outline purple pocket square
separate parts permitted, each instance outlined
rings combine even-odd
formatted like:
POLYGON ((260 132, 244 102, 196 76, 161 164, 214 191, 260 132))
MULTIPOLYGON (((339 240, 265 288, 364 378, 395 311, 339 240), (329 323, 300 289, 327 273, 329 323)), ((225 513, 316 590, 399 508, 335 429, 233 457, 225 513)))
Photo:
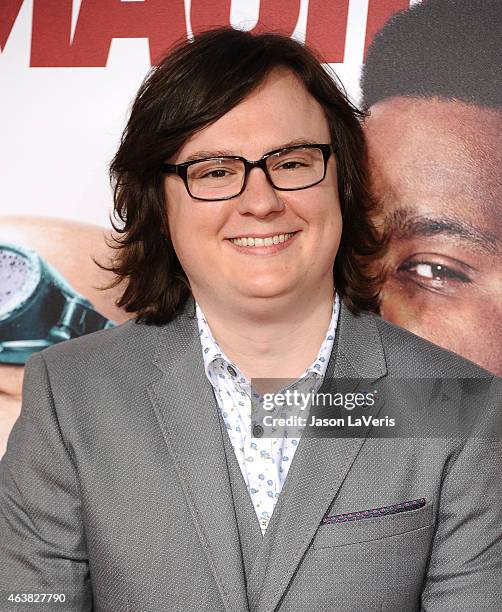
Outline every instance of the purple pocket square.
POLYGON ((323 517, 322 524, 343 523, 362 519, 373 518, 415 510, 424 507, 426 503, 426 498, 421 498, 415 500, 407 501, 383 507, 379 507, 366 510, 323 517))

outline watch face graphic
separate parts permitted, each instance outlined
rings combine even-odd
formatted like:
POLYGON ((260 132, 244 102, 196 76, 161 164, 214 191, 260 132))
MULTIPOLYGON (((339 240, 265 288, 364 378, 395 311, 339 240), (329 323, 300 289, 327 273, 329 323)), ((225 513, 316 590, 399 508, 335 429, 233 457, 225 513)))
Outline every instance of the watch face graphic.
POLYGON ((8 317, 15 311, 20 309, 31 297, 40 281, 41 272, 38 258, 35 254, 28 251, 23 252, 14 246, 0 245, 0 321, 8 317))
POLYGON ((66 279, 51 265, 35 252, 20 245, 0 242, 0 363, 24 364, 30 355, 54 344, 96 331, 116 326, 115 324, 99 313, 85 297, 76 291, 66 279))

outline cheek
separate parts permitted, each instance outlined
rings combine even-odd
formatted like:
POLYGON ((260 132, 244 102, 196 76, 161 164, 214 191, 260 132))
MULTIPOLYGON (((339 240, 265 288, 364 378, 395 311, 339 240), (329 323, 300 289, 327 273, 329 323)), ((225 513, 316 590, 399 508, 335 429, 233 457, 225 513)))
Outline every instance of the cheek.
POLYGON ((203 233, 205 228, 207 229, 210 218, 203 203, 194 202, 188 195, 184 189, 184 187, 176 182, 175 184, 171 183, 166 183, 165 190, 167 219, 171 237, 175 245, 181 241, 190 240, 195 239, 198 234, 203 233))
POLYGON ((437 345, 452 351, 474 362, 498 375, 502 375, 502 357, 500 349, 502 341, 502 330, 494 320, 492 326, 490 320, 480 312, 469 307, 469 304, 460 304, 457 309, 453 312, 450 306, 437 301, 432 303, 418 299, 409 300, 401 294, 387 290, 383 295, 382 304, 382 313, 383 318, 408 330, 437 345))
POLYGON ((178 258, 186 271, 202 263, 206 263, 211 252, 216 250, 221 240, 221 230, 226 220, 226 208, 215 203, 207 203, 194 201, 185 193, 180 193, 177 185, 172 187, 166 187, 166 205, 168 224, 171 239, 178 258))
POLYGON ((319 215, 319 223, 322 239, 328 250, 335 256, 338 249, 342 232, 342 226, 343 224, 341 210, 338 198, 331 195, 323 202, 321 211, 319 215))
POLYGON ((491 308, 490 302, 479 300, 477 295, 473 294, 468 298, 455 299, 453 303, 449 297, 418 288, 412 285, 408 286, 391 279, 384 284, 381 295, 381 313, 382 317, 436 343, 462 353, 459 343, 471 342, 478 346, 484 343, 482 338, 486 335, 502 337, 502 333, 497 322, 499 318, 491 308))
POLYGON ((380 313, 383 318, 391 322, 411 330, 411 329, 417 322, 420 317, 420 300, 415 298, 414 293, 406 291, 396 283, 391 280, 384 283, 382 290, 380 300, 380 313))
POLYGON ((186 272, 190 267, 193 256, 196 252, 198 230, 194 221, 192 211, 190 206, 191 202, 186 202, 180 190, 178 185, 167 185, 165 186, 167 220, 170 237, 175 251, 182 266, 186 272))
POLYGON ((326 271, 332 268, 337 253, 339 249, 342 231, 342 217, 338 198, 326 193, 326 197, 319 201, 312 211, 313 215, 312 219, 316 231, 312 234, 311 247, 315 255, 314 260, 314 268, 319 267, 326 271))
POLYGON ((315 227, 322 233, 329 233, 331 234, 341 232, 342 220, 341 209, 336 189, 336 187, 321 189, 308 200, 300 204, 302 215, 308 222, 311 226, 315 227))

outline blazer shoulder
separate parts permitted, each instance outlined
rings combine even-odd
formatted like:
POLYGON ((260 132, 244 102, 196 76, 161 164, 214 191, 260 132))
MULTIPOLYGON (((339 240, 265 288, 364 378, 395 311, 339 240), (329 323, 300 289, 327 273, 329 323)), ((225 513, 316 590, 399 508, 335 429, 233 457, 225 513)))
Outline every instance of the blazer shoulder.
POLYGON ((403 328, 384 320, 376 314, 364 315, 372 317, 380 335, 389 374, 396 376, 469 378, 493 378, 494 375, 482 367, 451 351, 441 347, 403 328))
POLYGON ((41 355, 49 368, 62 367, 67 371, 73 366, 79 366, 78 369, 104 367, 115 362, 124 364, 131 361, 135 355, 141 356, 152 351, 158 334, 159 327, 147 325, 142 323, 137 323, 135 319, 131 319, 115 327, 87 334, 74 339, 59 343, 41 351, 41 355))

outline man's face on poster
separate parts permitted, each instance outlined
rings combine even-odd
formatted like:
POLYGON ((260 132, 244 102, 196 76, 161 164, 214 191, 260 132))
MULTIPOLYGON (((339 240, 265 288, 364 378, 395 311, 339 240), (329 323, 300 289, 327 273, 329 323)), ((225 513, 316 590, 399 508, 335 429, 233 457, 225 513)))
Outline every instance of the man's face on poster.
POLYGON ((502 374, 502 181, 502 111, 454 101, 397 97, 382 101, 372 106, 366 125, 373 190, 383 206, 378 222, 391 236, 387 252, 382 259, 386 272, 381 301, 381 313, 383 317, 439 345, 456 352, 498 374, 502 374))

